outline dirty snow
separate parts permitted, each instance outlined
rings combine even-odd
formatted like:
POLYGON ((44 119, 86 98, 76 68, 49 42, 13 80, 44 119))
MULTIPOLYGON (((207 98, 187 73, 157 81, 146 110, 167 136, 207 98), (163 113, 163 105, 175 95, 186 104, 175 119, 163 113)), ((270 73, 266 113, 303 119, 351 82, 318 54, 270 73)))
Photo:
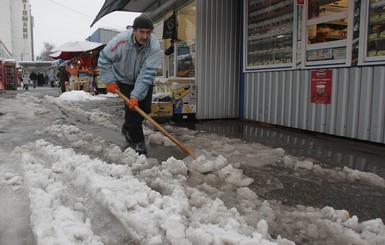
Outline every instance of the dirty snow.
MULTIPOLYGON (((298 159, 285 153, 284 149, 274 149, 255 143, 246 143, 241 140, 179 128, 164 127, 193 149, 201 149, 200 154, 196 160, 178 159, 173 156, 164 161, 137 155, 130 147, 125 149, 90 132, 65 118, 74 118, 79 122, 92 127, 107 129, 119 136, 120 126, 114 115, 96 108, 85 108, 84 103, 104 103, 115 96, 94 96, 73 90, 58 97, 46 96, 39 99, 27 92, 10 99, 0 99, 0 129, 2 140, 0 174, 0 186, 2 197, 8 200, 0 206, 13 212, 0 211, 0 244, 17 244, 13 232, 28 233, 30 227, 33 239, 29 244, 149 244, 296 244, 385 244, 385 227, 381 218, 360 222, 358 216, 351 216, 347 210, 337 210, 332 207, 317 208, 301 206, 286 206, 274 200, 263 200, 248 187, 254 180, 244 175, 240 165, 259 167, 273 164, 296 170, 301 169, 322 176, 329 176, 348 182, 358 181, 384 188, 385 181, 377 175, 350 169, 325 169, 309 160, 298 159), (9 223, 15 216, 22 214, 27 223, 9 223), (17 199, 23 206, 14 205, 17 199), (56 110, 61 111, 65 116, 58 114, 56 110), (295 241, 286 237, 288 233, 295 241), (21 212, 27 206, 29 210, 21 212)), ((178 147, 147 123, 145 133, 150 142, 166 148, 178 147)))

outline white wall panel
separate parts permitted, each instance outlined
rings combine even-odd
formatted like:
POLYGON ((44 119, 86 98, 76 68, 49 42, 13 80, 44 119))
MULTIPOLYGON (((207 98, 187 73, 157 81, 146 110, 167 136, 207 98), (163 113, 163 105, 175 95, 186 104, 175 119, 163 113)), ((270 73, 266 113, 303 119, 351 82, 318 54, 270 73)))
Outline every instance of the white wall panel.
POLYGON ((311 81, 311 70, 306 70, 246 73, 245 72, 244 87, 244 119, 311 131, 380 143, 385 143, 385 66, 369 66, 367 67, 358 67, 333 69, 331 104, 326 105, 310 103, 311 81))

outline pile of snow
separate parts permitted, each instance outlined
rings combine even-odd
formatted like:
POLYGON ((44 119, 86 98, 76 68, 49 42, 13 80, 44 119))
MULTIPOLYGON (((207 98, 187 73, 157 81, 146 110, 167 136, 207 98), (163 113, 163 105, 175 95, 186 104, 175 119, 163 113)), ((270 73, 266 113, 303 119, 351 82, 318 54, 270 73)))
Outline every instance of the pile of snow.
MULTIPOLYGON (((140 178, 133 175, 129 165, 108 164, 98 159, 91 159, 85 155, 77 154, 72 150, 55 146, 43 140, 39 140, 34 143, 18 147, 13 151, 13 156, 22 163, 25 170, 25 186, 30 189, 31 210, 32 212, 31 221, 37 244, 49 244, 56 240, 63 242, 74 243, 81 241, 86 243, 105 242, 104 238, 95 236, 90 228, 90 219, 84 219, 85 198, 78 198, 73 202, 68 202, 71 197, 73 189, 82 189, 94 200, 106 209, 118 219, 130 233, 132 241, 149 244, 162 244, 169 242, 176 244, 195 244, 199 241, 209 244, 215 241, 221 244, 249 243, 260 244, 273 244, 267 234, 259 234, 254 228, 249 226, 240 214, 234 209, 228 209, 220 199, 213 199, 198 189, 186 186, 187 167, 182 161, 172 158, 158 166, 144 170, 139 174, 140 178)), ((137 161, 142 161, 138 155, 129 149, 121 155, 127 160, 132 159, 132 166, 137 161)), ((267 231, 267 223, 263 222, 258 225, 259 229, 267 231)), ((278 244, 291 244, 286 239, 277 238, 278 244)))
POLYGON ((94 96, 82 90, 73 90, 73 91, 62 93, 58 98, 59 100, 70 101, 91 101, 89 100, 95 101, 104 100, 107 98, 104 96, 94 96))

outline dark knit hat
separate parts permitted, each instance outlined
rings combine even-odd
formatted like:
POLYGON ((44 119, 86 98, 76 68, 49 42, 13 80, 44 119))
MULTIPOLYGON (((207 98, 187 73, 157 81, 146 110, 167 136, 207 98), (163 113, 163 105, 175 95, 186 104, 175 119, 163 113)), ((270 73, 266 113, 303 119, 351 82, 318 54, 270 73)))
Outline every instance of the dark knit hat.
POLYGON ((139 16, 134 20, 133 27, 135 29, 139 28, 144 29, 149 29, 153 30, 154 28, 154 26, 152 21, 146 14, 142 14, 139 16))

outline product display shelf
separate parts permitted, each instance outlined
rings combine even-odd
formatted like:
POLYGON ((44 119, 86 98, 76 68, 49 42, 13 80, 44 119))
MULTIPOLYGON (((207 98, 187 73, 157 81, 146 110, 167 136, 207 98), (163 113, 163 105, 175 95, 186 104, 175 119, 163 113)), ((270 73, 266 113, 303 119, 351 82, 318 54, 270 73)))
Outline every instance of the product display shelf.
POLYGON ((293 12, 288 11, 288 9, 293 9, 293 3, 291 0, 281 1, 263 1, 249 1, 248 8, 248 14, 247 18, 248 22, 247 29, 247 62, 248 66, 268 66, 292 63, 293 49, 293 25, 294 17, 293 12))
MULTIPOLYGON (((259 10, 268 8, 268 7, 276 5, 283 2, 284 1, 280 0, 252 0, 250 1, 249 2, 248 9, 249 13, 252 12, 258 11, 259 10)), ((291 1, 289 0, 285 1, 284 2, 286 2, 291 1)))

